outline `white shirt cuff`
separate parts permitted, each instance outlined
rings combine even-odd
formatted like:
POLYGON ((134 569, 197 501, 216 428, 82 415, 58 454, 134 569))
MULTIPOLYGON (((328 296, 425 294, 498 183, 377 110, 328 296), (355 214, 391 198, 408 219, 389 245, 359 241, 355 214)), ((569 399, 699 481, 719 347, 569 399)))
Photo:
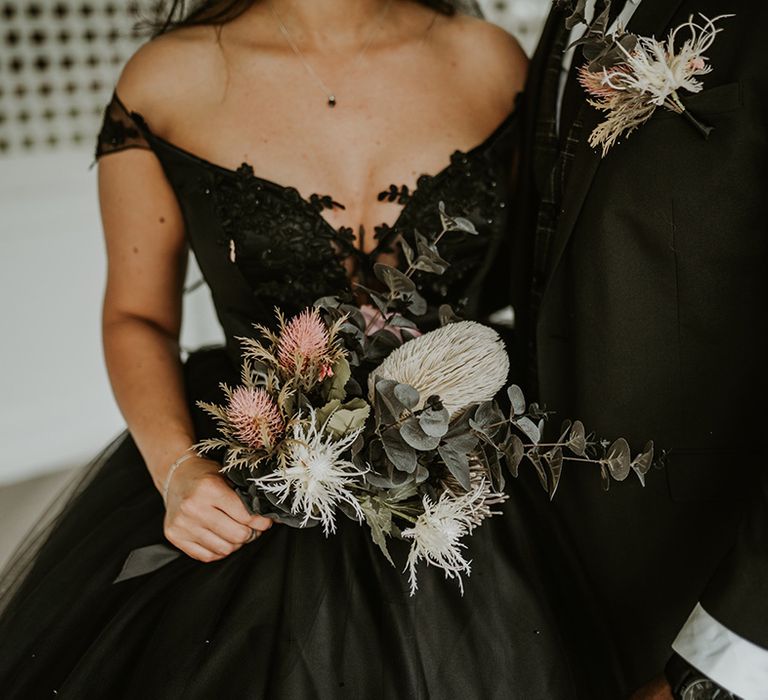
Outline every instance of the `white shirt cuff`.
POLYGON ((745 700, 768 700, 768 650, 761 647, 739 636, 723 626, 698 603, 672 645, 673 650, 690 664, 724 688, 745 700))

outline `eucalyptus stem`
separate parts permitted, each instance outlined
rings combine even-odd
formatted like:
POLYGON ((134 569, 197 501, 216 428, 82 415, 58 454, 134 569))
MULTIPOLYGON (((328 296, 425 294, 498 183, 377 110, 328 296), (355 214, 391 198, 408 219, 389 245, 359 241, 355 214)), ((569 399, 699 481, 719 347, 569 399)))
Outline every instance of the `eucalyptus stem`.
POLYGON ((413 517, 403 512, 396 509, 389 505, 385 506, 390 510, 390 512, 407 521, 414 524, 418 521, 413 517))

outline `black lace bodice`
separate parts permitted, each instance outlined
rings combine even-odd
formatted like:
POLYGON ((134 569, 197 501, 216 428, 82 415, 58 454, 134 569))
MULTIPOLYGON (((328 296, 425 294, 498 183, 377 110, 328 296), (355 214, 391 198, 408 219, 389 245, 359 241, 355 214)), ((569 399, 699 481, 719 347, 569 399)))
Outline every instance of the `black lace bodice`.
POLYGON ((396 252, 399 237, 415 246, 414 231, 427 232, 440 230, 439 203, 443 201, 449 214, 469 218, 480 232, 476 237, 453 231, 441 240, 440 253, 451 265, 442 276, 418 273, 414 278, 422 294, 433 307, 447 302, 464 316, 475 317, 506 304, 503 295, 508 279, 499 279, 497 304, 484 302, 489 272, 498 264, 506 231, 515 119, 512 113, 481 143, 467 152, 455 151, 446 167, 436 174, 419 176, 415 190, 394 183, 378 195, 380 201, 397 202, 403 206, 395 224, 377 226, 373 233, 377 245, 367 254, 356 247, 354 231, 346 227, 334 228, 322 215, 323 210, 344 206, 329 195, 314 194, 305 199, 296 189, 258 176, 246 161, 236 170, 217 165, 179 147, 152 132, 143 116, 127 108, 115 92, 106 108, 95 154, 97 159, 106 154, 134 147, 150 149, 156 154, 177 197, 185 222, 187 237, 209 287, 231 351, 237 354, 235 336, 251 334, 253 322, 270 323, 276 306, 291 315, 325 295, 352 295, 352 288, 345 263, 353 260, 356 280, 369 284, 373 265, 380 254, 396 252))

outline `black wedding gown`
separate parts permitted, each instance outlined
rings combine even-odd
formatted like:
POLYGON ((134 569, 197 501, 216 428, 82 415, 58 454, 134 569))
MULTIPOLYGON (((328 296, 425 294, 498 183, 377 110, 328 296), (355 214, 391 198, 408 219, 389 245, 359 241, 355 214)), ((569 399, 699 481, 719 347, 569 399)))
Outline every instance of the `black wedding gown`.
MULTIPOLYGON (((59 514, 30 533, 3 574, 0 602, 0 695, 4 700, 45 698, 234 699, 434 698, 555 700, 572 697, 575 672, 567 663, 560 628, 546 604, 546 581, 560 573, 551 553, 540 549, 528 491, 511 479, 503 515, 491 519, 472 536, 467 553, 474 563, 463 593, 437 569, 421 566, 418 593, 411 598, 403 568, 408 547, 394 542, 395 570, 383 558, 364 527, 342 518, 337 534, 326 538, 319 527, 301 530, 279 525, 222 561, 205 564, 183 555, 151 573, 113 584, 130 550, 163 541, 163 503, 127 430, 83 470, 71 492, 60 498, 59 514)), ((302 197, 295 189, 258 177, 245 162, 236 172, 206 161, 153 134, 140 114, 128 110, 115 94, 106 110, 96 156, 133 147, 150 148, 159 160, 183 210, 189 242, 210 288, 228 345, 193 352, 185 362, 188 397, 200 438, 214 430, 194 404, 197 399, 219 400, 218 381, 236 382, 239 359, 236 336, 251 334, 253 322, 271 323, 275 305, 292 314, 324 295, 349 293, 343 260, 353 254, 364 272, 399 234, 412 241, 413 231, 439 227, 438 203, 444 200, 450 212, 472 218, 481 233, 478 237, 446 236, 439 249, 452 265, 444 276, 419 277, 419 287, 432 305, 448 302, 465 317, 479 316, 492 308, 493 291, 502 300, 507 287, 503 251, 517 119, 512 114, 474 150, 454 153, 441 173, 420 176, 415 192, 395 186, 384 193, 404 205, 396 225, 377 228, 377 250, 365 256, 352 247, 352 231, 332 228, 321 215, 324 208, 341 206, 328 196, 302 197)))

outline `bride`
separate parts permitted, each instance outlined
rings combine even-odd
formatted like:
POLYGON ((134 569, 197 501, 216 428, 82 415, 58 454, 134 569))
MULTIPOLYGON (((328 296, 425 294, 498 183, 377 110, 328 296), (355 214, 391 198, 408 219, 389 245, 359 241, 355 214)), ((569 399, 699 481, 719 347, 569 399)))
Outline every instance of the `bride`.
MULTIPOLYGON (((512 482, 504 514, 479 530, 468 547, 474 569, 463 596, 438 570, 422 571, 418 594, 410 598, 406 578, 383 559, 362 527, 347 521, 327 540, 318 529, 295 529, 249 513, 219 470, 219 462, 191 454, 190 446, 215 430, 195 404, 198 400, 218 401, 218 382, 237 382, 238 336, 248 334, 254 322, 271 323, 275 305, 292 314, 323 295, 352 293, 354 282, 367 282, 374 261, 398 262, 398 242, 437 225, 440 200, 476 223, 478 237, 449 236, 440 250, 451 266, 439 280, 417 277, 420 290, 433 307, 447 301, 464 316, 481 318, 504 304, 508 278, 505 250, 517 123, 514 106, 526 73, 525 55, 509 34, 440 0, 210 0, 185 17, 167 22, 126 64, 107 107, 97 146, 100 202, 109 263, 103 318, 104 349, 113 389, 129 429, 88 466, 54 518, 31 532, 4 573, 0 605, 0 691, 4 698, 447 698, 573 698, 574 670, 563 660, 561 635, 545 603, 545 583, 555 564, 541 558, 534 527, 528 527, 525 492, 512 482), (181 361, 178 342, 187 247, 191 246, 211 290, 227 346, 200 350, 181 361), (114 582, 129 551, 164 538, 186 555, 141 576, 114 582)), ((405 552, 395 546, 393 555, 401 567, 405 552)))

